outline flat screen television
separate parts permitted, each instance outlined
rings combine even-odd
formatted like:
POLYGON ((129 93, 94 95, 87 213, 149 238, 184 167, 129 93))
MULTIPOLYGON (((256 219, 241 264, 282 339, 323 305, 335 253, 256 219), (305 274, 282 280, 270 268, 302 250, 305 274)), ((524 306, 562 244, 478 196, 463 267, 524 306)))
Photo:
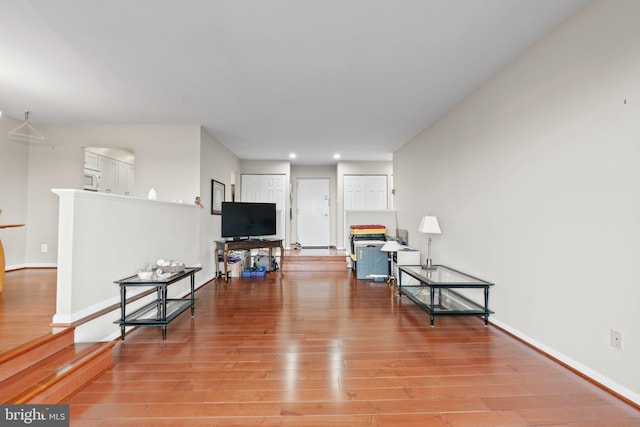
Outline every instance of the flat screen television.
POLYGON ((221 217, 221 237, 228 238, 232 238, 235 240, 266 236, 271 236, 276 235, 276 203, 244 202, 222 202, 221 217))

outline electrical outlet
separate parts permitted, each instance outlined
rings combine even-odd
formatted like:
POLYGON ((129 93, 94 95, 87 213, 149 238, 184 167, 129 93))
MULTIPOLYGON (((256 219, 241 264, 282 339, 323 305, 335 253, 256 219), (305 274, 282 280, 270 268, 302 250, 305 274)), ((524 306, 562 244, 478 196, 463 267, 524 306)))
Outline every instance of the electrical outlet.
POLYGON ((622 338, 622 332, 611 329, 611 346, 618 349, 622 350, 623 346, 622 338))
POLYGON ((48 245, 46 244, 41 244, 41 252, 43 253, 47 253, 48 251, 48 245))

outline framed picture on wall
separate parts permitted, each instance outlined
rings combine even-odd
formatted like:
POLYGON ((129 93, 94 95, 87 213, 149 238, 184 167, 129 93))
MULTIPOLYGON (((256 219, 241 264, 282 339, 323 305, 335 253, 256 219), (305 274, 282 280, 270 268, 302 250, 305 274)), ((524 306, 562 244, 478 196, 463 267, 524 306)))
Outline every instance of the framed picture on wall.
POLYGON ((225 185, 215 180, 211 180, 211 215, 220 215, 222 210, 222 203, 225 197, 225 185))

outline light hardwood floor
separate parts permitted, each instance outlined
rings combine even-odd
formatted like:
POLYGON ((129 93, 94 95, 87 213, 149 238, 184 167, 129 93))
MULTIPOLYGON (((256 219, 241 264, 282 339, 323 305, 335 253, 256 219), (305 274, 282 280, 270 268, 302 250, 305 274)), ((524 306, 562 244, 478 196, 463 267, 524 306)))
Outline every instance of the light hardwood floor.
POLYGON ((16 347, 51 331, 50 325, 56 309, 56 269, 24 269, 6 272, 4 290, 0 294, 0 353, 16 347))
MULTIPOLYGON (((346 270, 337 272, 292 272, 281 278, 273 273, 265 278, 239 279, 208 284, 198 291, 195 318, 186 312, 168 326, 166 342, 157 327, 139 328, 115 347, 115 366, 70 399, 71 426, 511 426, 640 426, 640 411, 500 331, 476 318, 437 318, 435 328, 429 327, 427 315, 405 298, 398 298, 387 283, 357 280, 346 270)), ((7 273, 7 291, 2 297, 2 342, 8 329, 25 332, 33 317, 50 319, 52 308, 50 296, 35 304, 37 291, 50 292, 52 275, 55 283, 55 270, 25 270, 7 273), (14 288, 24 286, 33 298, 19 298, 14 288), (16 312, 14 297, 31 309, 16 312), (47 315, 34 315, 39 306, 47 315)))

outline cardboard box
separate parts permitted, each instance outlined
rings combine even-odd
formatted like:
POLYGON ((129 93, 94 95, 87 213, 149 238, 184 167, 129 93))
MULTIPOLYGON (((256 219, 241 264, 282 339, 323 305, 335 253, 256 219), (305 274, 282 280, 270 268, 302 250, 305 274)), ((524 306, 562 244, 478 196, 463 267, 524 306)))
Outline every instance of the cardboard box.
MULTIPOLYGON (((251 266, 251 259, 249 251, 230 251, 227 255, 227 271, 230 277, 242 277, 242 272, 247 268, 251 266)), ((220 258, 218 271, 223 271, 224 267, 224 262, 221 255, 220 258)))
POLYGON ((236 262, 227 264, 227 270, 229 274, 229 277, 241 277, 244 270, 244 264, 241 260, 236 262))

